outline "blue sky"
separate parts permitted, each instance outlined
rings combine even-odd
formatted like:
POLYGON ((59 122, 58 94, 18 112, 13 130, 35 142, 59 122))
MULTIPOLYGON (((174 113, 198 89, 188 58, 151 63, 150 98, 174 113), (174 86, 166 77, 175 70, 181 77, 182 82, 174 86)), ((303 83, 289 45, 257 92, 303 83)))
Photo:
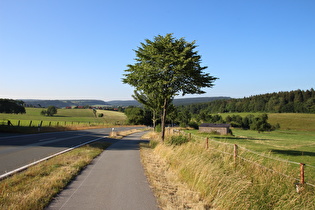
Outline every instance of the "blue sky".
POLYGON ((133 64, 135 56, 134 50, 146 39, 151 39, 155 36, 173 33, 176 38, 184 37, 188 42, 196 40, 197 49, 202 58, 202 65, 209 67, 204 71, 218 78, 213 88, 203 89, 208 93, 201 95, 188 95, 189 97, 206 96, 228 96, 238 98, 264 93, 314 88, 315 70, 315 0, 197 0, 193 1, 181 0, 90 0, 0 0, 0 98, 27 99, 82 99, 119 100, 132 99, 133 88, 121 82, 127 64, 133 64))

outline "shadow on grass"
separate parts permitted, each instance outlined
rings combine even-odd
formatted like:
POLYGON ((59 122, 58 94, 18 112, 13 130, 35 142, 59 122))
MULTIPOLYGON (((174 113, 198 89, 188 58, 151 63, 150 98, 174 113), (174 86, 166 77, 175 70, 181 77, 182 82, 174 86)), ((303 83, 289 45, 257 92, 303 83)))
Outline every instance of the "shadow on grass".
POLYGON ((270 139, 257 138, 247 137, 243 137, 227 136, 211 136, 211 138, 219 140, 272 140, 270 139))
POLYGON ((272 153, 282 154, 286 155, 295 156, 315 156, 315 152, 302 151, 294 150, 271 150, 272 153))

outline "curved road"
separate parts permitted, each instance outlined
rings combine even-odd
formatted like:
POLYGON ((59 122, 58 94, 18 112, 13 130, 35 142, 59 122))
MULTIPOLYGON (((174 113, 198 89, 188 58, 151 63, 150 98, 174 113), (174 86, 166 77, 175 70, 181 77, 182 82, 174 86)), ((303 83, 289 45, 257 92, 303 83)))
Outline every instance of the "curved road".
MULTIPOLYGON (((0 137, 0 175, 36 161, 75 146, 95 139, 102 138, 108 136, 112 129, 110 128, 104 128, 100 129, 96 129, 76 131, 57 132, 49 133, 34 134, 13 136, 0 137)), ((119 131, 133 129, 133 127, 119 127, 114 130, 119 131)))

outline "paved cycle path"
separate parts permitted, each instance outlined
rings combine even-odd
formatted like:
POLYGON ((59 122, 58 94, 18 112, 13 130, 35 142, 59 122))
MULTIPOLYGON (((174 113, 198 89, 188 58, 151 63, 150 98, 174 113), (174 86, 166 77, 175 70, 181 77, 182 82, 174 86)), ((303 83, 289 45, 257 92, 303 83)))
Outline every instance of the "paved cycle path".
POLYGON ((119 210, 125 209, 132 210, 144 210, 159 209, 155 198, 150 188, 144 173, 140 160, 139 143, 141 142, 140 138, 145 133, 136 133, 123 138, 123 139, 113 144, 108 148, 97 158, 78 176, 75 179, 71 184, 56 197, 46 209, 51 210, 61 209, 65 210, 69 209, 84 210, 93 209, 112 210, 110 209, 119 210))

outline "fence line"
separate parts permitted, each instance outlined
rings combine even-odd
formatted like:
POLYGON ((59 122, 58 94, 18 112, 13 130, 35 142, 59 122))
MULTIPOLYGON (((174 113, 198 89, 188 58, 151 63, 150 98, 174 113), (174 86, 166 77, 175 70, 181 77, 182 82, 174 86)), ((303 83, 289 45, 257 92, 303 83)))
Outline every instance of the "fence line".
MULTIPOLYGON (((262 154, 246 148, 241 146, 237 146, 240 148, 251 153, 253 153, 259 156, 260 156, 271 159, 279 161, 293 164, 300 165, 300 163, 292 161, 279 158, 267 156, 262 154)), ((222 142, 211 139, 207 139, 214 142, 215 142, 219 144, 224 144, 232 146, 235 144, 230 143, 222 142)), ((194 135, 194 138, 202 139, 203 138, 196 135, 194 135)), ((309 165, 306 166, 310 167, 315 168, 315 166, 309 165)))
POLYGON ((69 121, 53 121, 35 120, 2 120, 2 123, 0 119, 0 125, 10 126, 15 127, 50 127, 67 126, 86 125, 105 125, 105 122, 94 122, 88 121, 90 122, 69 121))
MULTIPOLYGON (((234 156, 234 160, 235 162, 237 157, 241 159, 257 166, 273 172, 286 177, 292 179, 296 181, 299 181, 299 183, 296 183, 297 190, 298 192, 298 186, 301 184, 305 184, 310 186, 315 187, 315 185, 304 181, 304 168, 305 164, 292 161, 286 160, 280 158, 270 157, 259 153, 234 144, 223 142, 217 141, 212 139, 206 138, 206 143, 205 148, 208 149, 208 148, 216 151, 224 154, 234 156), (300 166, 300 179, 295 178, 283 173, 267 167, 256 162, 243 157, 239 155, 238 154, 238 148, 248 152, 262 157, 271 159, 277 161, 294 164, 300 166), (217 149, 212 147, 210 148, 208 142, 209 140, 218 144, 219 145, 224 145, 233 146, 234 148, 234 152, 233 154, 228 152, 217 149)), ((199 136, 193 134, 193 138, 198 139, 203 140, 203 138, 199 136)), ((306 166, 308 167, 315 168, 315 166, 309 165, 306 166)), ((189 134, 189 138, 192 138, 192 136, 190 132, 189 134)), ((183 133, 179 131, 178 133, 182 134, 183 133)))

